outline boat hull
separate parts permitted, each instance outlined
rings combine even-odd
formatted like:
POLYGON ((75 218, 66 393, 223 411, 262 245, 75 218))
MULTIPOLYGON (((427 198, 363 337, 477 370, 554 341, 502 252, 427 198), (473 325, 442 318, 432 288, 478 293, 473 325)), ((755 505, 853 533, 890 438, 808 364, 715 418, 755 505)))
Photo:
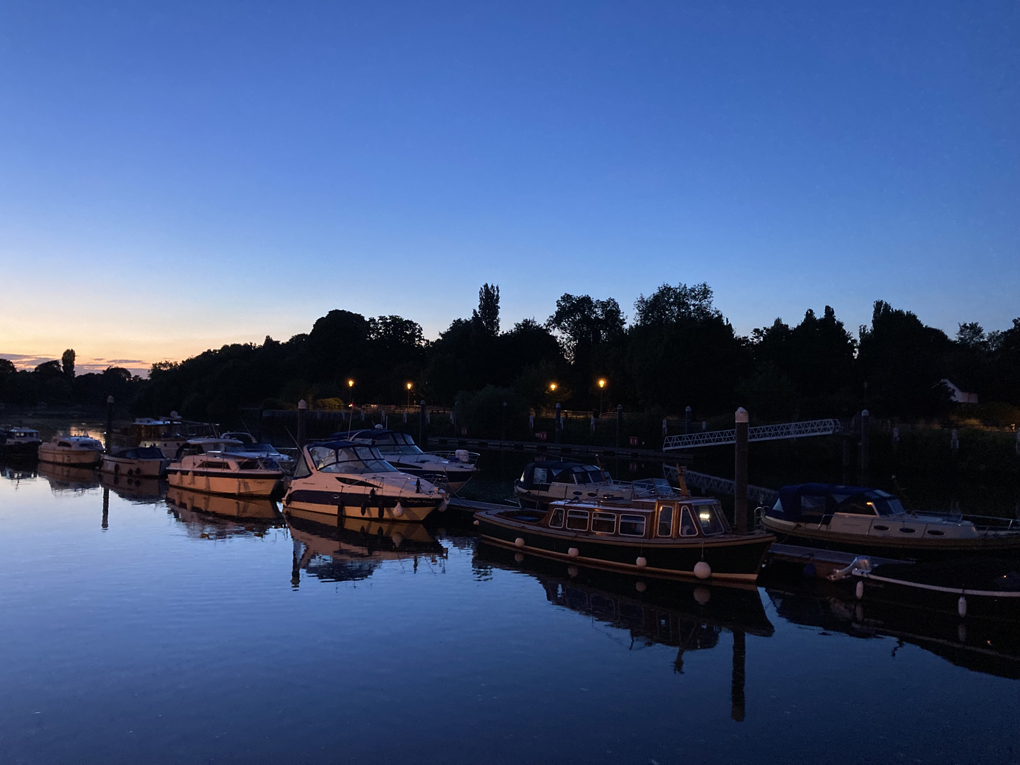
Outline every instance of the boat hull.
POLYGON ((183 471, 170 469, 167 475, 168 484, 175 488, 221 495, 255 497, 269 497, 275 492, 283 474, 278 474, 261 477, 210 473, 197 471, 183 471))
POLYGON ((575 535, 568 532, 556 533, 537 527, 487 517, 485 513, 476 513, 481 537, 489 543, 518 549, 522 551, 579 565, 656 577, 692 580, 698 579, 694 572, 695 565, 703 561, 710 565, 712 581, 752 583, 756 581, 766 553, 775 538, 771 535, 757 534, 744 536, 730 535, 717 539, 698 538, 692 542, 673 541, 661 544, 644 538, 627 541, 575 535), (638 558, 644 559, 646 565, 638 565, 638 558), (571 549, 577 550, 577 555, 570 555, 571 549))
POLYGON ((69 465, 83 467, 98 465, 102 457, 102 451, 87 449, 61 449, 47 448, 48 444, 44 444, 38 448, 38 457, 40 461, 58 465, 69 465))
POLYGON ((988 536, 972 538, 954 538, 905 540, 901 538, 886 538, 868 535, 849 534, 808 529, 780 527, 770 523, 769 518, 763 518, 762 523, 766 530, 776 535, 783 543, 796 544, 863 555, 872 555, 891 558, 907 558, 921 560, 933 560, 980 555, 1013 556, 1020 555, 1020 534, 1004 536, 988 536))
POLYGON ((284 505, 288 512, 300 512, 307 518, 321 522, 335 524, 338 518, 346 518, 408 523, 420 522, 441 506, 446 497, 403 497, 379 495, 373 498, 363 493, 340 493, 301 489, 296 489, 289 492, 284 499, 284 505), (395 514, 398 503, 400 507, 400 515, 395 514))

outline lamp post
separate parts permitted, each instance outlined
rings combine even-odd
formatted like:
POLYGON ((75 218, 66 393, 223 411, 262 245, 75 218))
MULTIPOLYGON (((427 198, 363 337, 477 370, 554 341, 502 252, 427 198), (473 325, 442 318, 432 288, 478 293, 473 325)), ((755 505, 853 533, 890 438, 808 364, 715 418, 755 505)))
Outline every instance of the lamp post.
POLYGON ((603 395, 605 386, 607 381, 603 378, 598 379, 598 385, 600 393, 600 398, 599 417, 601 418, 602 413, 603 409, 603 395))
POLYGON ((350 402, 349 406, 350 410, 349 415, 349 423, 348 438, 352 430, 353 423, 354 403, 353 389, 355 382, 353 379, 348 379, 347 382, 350 392, 350 402))
POLYGON ((406 383, 407 395, 407 408, 409 411, 410 405, 410 397, 413 385, 411 381, 406 383))

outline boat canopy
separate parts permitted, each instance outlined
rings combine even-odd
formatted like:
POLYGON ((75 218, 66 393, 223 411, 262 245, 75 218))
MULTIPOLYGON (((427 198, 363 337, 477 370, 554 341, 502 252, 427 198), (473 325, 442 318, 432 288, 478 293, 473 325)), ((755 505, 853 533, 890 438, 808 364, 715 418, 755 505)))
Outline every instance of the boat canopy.
POLYGON ((610 483, 612 479, 608 473, 597 466, 575 462, 551 461, 539 461, 526 465, 520 479, 521 483, 525 488, 530 489, 548 485, 552 483, 587 484, 599 484, 610 483))
POLYGON ((871 488, 833 484, 812 483, 781 487, 779 491, 779 498, 773 508, 767 511, 766 516, 786 521, 804 523, 821 523, 824 517, 837 513, 845 513, 876 516, 886 516, 901 515, 906 513, 899 499, 889 493, 871 488))
POLYGON ((159 448, 153 446, 143 447, 140 446, 126 449, 118 450, 110 456, 124 459, 141 460, 163 460, 167 458, 159 448))
POLYGON ((378 449, 371 445, 354 443, 344 440, 313 443, 307 447, 307 453, 315 469, 321 472, 356 474, 369 473, 397 472, 396 468, 384 459, 378 449))
MULTIPOLYGON (((365 429, 353 433, 349 436, 349 440, 361 443, 367 443, 377 447, 384 454, 423 454, 422 450, 416 445, 413 439, 409 434, 383 429, 365 429)), ((345 437, 341 432, 330 437, 345 437)))

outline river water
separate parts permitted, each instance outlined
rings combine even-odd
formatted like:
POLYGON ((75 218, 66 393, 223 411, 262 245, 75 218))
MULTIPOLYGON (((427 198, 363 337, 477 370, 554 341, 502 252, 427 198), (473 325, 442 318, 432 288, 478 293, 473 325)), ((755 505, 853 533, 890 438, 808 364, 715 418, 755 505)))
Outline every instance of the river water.
POLYGON ((510 763, 1011 763, 1020 762, 1020 631, 1015 624, 991 628, 933 615, 871 612, 830 591, 782 581, 746 591, 610 577, 488 548, 473 536, 470 521, 447 511, 425 527, 336 529, 297 523, 293 527, 269 505, 163 492, 161 485, 103 486, 92 474, 6 467, 0 480, 0 763, 240 763, 319 762, 510 763))

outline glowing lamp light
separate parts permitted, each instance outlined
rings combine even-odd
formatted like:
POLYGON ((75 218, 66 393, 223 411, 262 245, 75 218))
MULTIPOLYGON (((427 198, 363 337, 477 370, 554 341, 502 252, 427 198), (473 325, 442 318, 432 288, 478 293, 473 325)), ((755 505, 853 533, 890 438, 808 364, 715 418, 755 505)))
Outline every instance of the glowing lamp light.
POLYGON ((549 387, 551 391, 555 391, 557 388, 557 383, 553 382, 549 384, 549 387))
POLYGON ((354 382, 354 380, 352 379, 348 379, 347 383, 350 388, 353 388, 354 382))
POLYGON ((598 385, 600 389, 603 389, 606 385, 606 380, 604 379, 599 379, 598 381, 598 385))

